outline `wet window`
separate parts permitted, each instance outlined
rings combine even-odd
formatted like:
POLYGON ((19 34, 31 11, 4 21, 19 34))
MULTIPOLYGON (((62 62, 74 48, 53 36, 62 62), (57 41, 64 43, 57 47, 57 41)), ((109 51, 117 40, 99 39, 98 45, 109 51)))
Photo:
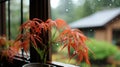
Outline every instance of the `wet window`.
MULTIPOLYGON (((118 62, 117 64, 116 62, 120 60, 119 57, 117 56, 120 56, 119 50, 119 46, 117 46, 115 42, 119 41, 118 38, 119 40, 120 22, 120 0, 61 0, 51 0, 51 15, 54 20, 58 18, 60 18, 64 20, 73 28, 77 28, 81 30, 91 41, 91 44, 90 42, 86 42, 86 43, 91 50, 92 50, 95 55, 91 54, 91 52, 89 53, 91 64, 92 62, 92 67, 102 67, 100 66, 107 67, 107 66, 109 67, 113 65, 114 64, 113 61, 115 61, 115 63, 116 66, 119 66, 118 62), (118 59, 119 59, 119 60, 115 60, 118 59), (117 33, 116 31, 117 29, 117 33)), ((58 48, 57 48, 53 50, 53 61, 58 61, 67 63, 67 60, 69 59, 64 58, 64 60, 58 56, 62 54, 57 54, 56 55, 55 50, 57 51, 60 49, 58 48)), ((76 64, 75 60, 74 58, 71 62, 72 64, 76 64)), ((84 62, 83 62, 79 65, 85 67, 86 67, 84 62)), ((62 55, 66 55, 66 50, 63 50, 63 51, 62 55)), ((58 45, 56 45, 56 47, 61 47, 58 45)))
MULTIPOLYGON (((21 23, 21 16, 22 14, 21 14, 21 0, 18 0, 16 1, 16 0, 12 0, 10 1, 10 5, 8 5, 8 1, 6 2, 6 21, 7 21, 7 26, 6 27, 8 27, 10 25, 10 28, 9 29, 10 29, 10 32, 9 32, 11 37, 11 39, 15 39, 18 33, 20 33, 20 32, 18 32, 19 31, 19 27, 21 23), (10 21, 10 24, 9 24, 10 21), (10 14, 8 15, 8 14, 10 14), (11 19, 9 20, 9 19, 11 19), (10 10, 9 10, 10 9, 10 10), (10 15, 10 16, 9 16, 10 15)), ((29 1, 25 0, 23 1, 23 7, 22 7, 22 10, 23 10, 23 16, 22 17, 23 17, 22 22, 24 22, 29 19, 29 1)), ((7 34, 8 34, 8 28, 7 29, 6 31, 7 31, 7 34)), ((9 35, 8 36, 9 36, 9 35)))

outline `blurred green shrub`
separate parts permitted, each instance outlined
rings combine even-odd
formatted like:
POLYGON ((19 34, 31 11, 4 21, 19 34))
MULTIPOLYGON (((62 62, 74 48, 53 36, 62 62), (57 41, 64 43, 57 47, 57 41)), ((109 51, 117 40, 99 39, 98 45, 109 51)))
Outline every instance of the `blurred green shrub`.
POLYGON ((117 46, 114 45, 103 41, 98 41, 94 39, 90 39, 89 43, 88 41, 86 43, 90 49, 93 53, 89 52, 89 55, 91 60, 102 60, 109 57, 110 56, 114 55, 118 50, 117 46), (94 54, 93 54, 94 53, 94 54))
POLYGON ((117 61, 120 61, 120 51, 116 52, 113 56, 113 59, 117 61))

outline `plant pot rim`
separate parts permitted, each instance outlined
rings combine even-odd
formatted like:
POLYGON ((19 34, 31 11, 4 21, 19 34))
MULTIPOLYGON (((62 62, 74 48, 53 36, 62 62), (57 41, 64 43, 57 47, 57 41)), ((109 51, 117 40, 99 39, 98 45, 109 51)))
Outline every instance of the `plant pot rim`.
POLYGON ((46 65, 54 67, 56 67, 56 66, 45 63, 41 63, 38 62, 34 63, 28 63, 23 65, 22 67, 25 67, 33 65, 40 65, 38 64, 46 65))

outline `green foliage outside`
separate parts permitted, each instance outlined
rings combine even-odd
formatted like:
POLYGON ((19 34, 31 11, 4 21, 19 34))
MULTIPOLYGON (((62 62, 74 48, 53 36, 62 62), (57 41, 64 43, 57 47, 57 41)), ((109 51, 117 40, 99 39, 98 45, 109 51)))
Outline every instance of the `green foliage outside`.
POLYGON ((91 51, 93 51, 89 53, 89 55, 91 60, 102 60, 106 58, 107 58, 115 54, 116 52, 118 52, 118 49, 117 46, 114 45, 103 41, 99 41, 94 39, 90 39, 90 41, 89 42, 86 42, 91 51), (92 52, 93 52, 93 53, 92 52))
POLYGON ((120 51, 116 52, 113 56, 113 60, 120 61, 120 51))

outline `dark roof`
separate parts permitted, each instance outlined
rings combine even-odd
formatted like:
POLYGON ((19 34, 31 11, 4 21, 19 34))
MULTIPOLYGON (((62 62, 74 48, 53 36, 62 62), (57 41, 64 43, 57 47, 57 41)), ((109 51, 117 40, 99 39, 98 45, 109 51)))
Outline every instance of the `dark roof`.
POLYGON ((89 16, 84 18, 71 23, 70 26, 73 28, 84 28, 95 27, 99 27, 103 26, 108 23, 110 22, 108 21, 110 21, 120 14, 120 8, 115 8, 113 9, 105 10, 97 12, 89 16))

